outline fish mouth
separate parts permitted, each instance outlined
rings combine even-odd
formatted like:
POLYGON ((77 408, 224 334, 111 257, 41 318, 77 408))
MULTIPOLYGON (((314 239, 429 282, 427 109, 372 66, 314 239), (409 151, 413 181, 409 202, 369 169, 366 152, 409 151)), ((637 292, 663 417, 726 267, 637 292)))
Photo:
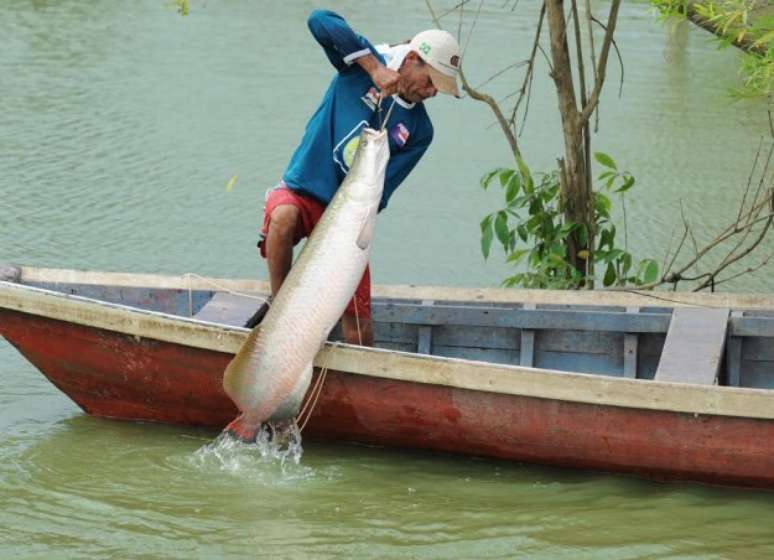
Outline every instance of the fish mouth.
POLYGON ((363 139, 371 141, 380 139, 386 135, 386 130, 382 130, 370 128, 371 127, 367 127, 362 130, 363 139))

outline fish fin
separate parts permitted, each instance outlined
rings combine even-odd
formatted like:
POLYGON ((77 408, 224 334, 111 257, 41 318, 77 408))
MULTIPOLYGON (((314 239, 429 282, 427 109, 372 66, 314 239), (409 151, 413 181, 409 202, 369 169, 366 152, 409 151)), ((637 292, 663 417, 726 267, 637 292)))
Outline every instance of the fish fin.
POLYGON ((360 230, 356 242, 357 245, 362 251, 368 248, 372 242, 374 230, 374 209, 370 207, 363 217, 360 226, 360 230))
POLYGON ((244 413, 242 413, 224 428, 223 432, 243 443, 255 443, 260 425, 253 420, 246 417, 244 413))

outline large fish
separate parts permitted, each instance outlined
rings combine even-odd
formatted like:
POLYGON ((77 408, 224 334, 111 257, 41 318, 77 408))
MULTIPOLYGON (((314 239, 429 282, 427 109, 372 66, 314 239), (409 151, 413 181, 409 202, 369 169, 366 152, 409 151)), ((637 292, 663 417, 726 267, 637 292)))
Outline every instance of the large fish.
POLYGON ((240 415, 225 429, 245 441, 253 441, 262 422, 287 420, 296 416, 311 381, 313 360, 350 301, 369 261, 376 216, 382 195, 389 150, 386 132, 367 128, 362 131, 357 151, 349 171, 288 274, 261 324, 253 329, 239 351, 225 370, 223 384, 225 391, 241 411, 240 415))

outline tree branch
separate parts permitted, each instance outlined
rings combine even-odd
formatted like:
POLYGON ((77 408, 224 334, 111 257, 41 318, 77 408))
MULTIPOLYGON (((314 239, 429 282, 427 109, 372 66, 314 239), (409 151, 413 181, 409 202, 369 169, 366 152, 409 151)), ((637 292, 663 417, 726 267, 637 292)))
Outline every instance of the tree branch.
POLYGON ((617 14, 622 0, 612 0, 609 14, 607 27, 601 50, 600 57, 597 66, 597 78, 595 82, 594 88, 588 102, 583 108, 580 115, 581 124, 587 122, 598 103, 602 87, 604 83, 608 56, 611 46, 617 20, 617 14))

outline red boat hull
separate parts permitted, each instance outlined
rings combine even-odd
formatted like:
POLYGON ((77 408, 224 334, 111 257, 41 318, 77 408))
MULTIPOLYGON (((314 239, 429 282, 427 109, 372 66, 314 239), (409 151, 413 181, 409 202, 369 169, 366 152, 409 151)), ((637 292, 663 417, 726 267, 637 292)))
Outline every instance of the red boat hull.
MULTIPOLYGON (((500 394, 330 371, 304 434, 313 438, 445 451, 566 467, 628 473, 656 479, 695 481, 717 484, 774 488, 774 421, 609 406, 500 394)), ((236 416, 237 410, 222 390, 222 374, 232 355, 148 339, 7 310, 0 310, 0 333, 60 389, 88 413, 100 417, 222 428, 236 416)))

